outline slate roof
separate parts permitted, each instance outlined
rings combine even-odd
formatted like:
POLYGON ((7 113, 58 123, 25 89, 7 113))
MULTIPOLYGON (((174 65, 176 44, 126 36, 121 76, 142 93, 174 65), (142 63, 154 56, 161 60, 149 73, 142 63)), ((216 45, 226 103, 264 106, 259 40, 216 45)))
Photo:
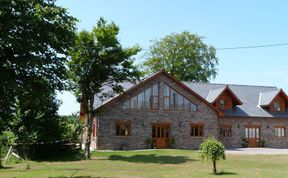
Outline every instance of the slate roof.
POLYGON ((281 90, 277 89, 276 90, 265 92, 260 92, 259 97, 259 105, 262 106, 268 106, 270 103, 274 98, 280 91, 281 90))
POLYGON ((288 117, 288 111, 282 112, 269 112, 266 107, 262 107, 258 104, 266 103, 270 101, 278 94, 280 90, 276 87, 268 86, 260 86, 242 85, 224 84, 202 83, 186 82, 182 82, 197 93, 204 98, 208 99, 207 98, 209 95, 209 91, 220 90, 228 86, 237 97, 242 101, 243 105, 238 105, 233 109, 225 112, 225 116, 239 116, 248 117, 246 116, 253 117, 288 117), (260 93, 262 97, 260 99, 260 93))
POLYGON ((211 103, 212 102, 214 102, 217 97, 224 91, 226 87, 224 85, 223 87, 215 89, 211 89, 209 92, 207 97, 206 98, 207 101, 211 103))
MULTIPOLYGON (((245 85, 223 84, 205 83, 185 82, 181 82, 185 85, 203 98, 210 103, 214 101, 221 92, 228 86, 231 91, 235 94, 242 103, 241 105, 237 105, 233 110, 225 111, 225 116, 231 116, 252 117, 288 117, 288 109, 284 112, 269 112, 265 106, 271 102, 271 101, 281 90, 276 87, 270 86, 259 86, 245 85)), ((113 99, 118 95, 113 96, 109 96, 105 98, 99 99, 99 97, 95 96, 95 102, 94 107, 97 108, 113 99)), ((148 79, 154 75, 150 75, 152 76, 147 77, 139 83, 135 84, 128 82, 120 83, 124 91, 128 90, 147 79, 148 79)), ((111 88, 103 87, 103 92, 111 91, 111 88)))

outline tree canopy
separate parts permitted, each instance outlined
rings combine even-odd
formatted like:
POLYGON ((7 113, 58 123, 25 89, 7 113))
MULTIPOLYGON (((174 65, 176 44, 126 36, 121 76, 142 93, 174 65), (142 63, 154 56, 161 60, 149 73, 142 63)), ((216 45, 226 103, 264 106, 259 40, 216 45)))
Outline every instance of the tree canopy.
POLYGON ((152 73, 157 71, 161 69, 164 69, 179 80, 186 81, 197 81, 208 82, 210 78, 214 78, 217 74, 216 66, 218 65, 218 60, 216 57, 216 51, 214 47, 204 44, 199 36, 186 31, 180 33, 174 33, 170 34, 159 40, 155 40, 151 46, 149 52, 145 53, 147 58, 144 62, 142 66, 142 70, 146 74, 152 73))
POLYGON ((55 0, 2 0, 0 8, 0 74, 0 81, 1 85, 0 90, 1 95, 0 110, 0 121, 11 118, 11 114, 15 111, 15 105, 18 95, 23 88, 27 88, 27 82, 33 81, 36 78, 43 81, 48 84, 49 88, 53 90, 58 89, 64 89, 64 81, 66 78, 66 70, 65 66, 67 50, 73 43, 76 19, 68 15, 67 10, 54 4, 55 0))
POLYGON ((131 57, 136 54, 141 49, 137 46, 129 48, 123 48, 118 39, 117 36, 119 32, 119 27, 113 23, 108 23, 101 17, 91 32, 85 31, 81 31, 77 36, 74 47, 70 50, 71 59, 69 63, 69 72, 71 79, 73 88, 78 99, 84 106, 84 110, 89 116, 87 122, 88 131, 85 146, 85 157, 90 159, 90 144, 92 128, 93 118, 95 118, 95 114, 93 106, 94 104, 94 96, 97 94, 102 93, 100 97, 108 94, 102 92, 103 86, 111 87, 113 91, 118 93, 122 91, 121 82, 128 81, 135 81, 140 74, 133 64, 133 60, 131 57))
POLYGON ((56 90, 61 90, 65 89, 67 77, 67 71, 66 66, 68 50, 74 42, 75 34, 75 27, 76 19, 68 14, 65 8, 55 5, 55 0, 2 0, 0 7, 0 84, 0 100, 0 132, 5 131, 12 131, 15 135, 16 143, 27 143, 31 144, 41 141, 49 141, 59 139, 61 133, 59 127, 59 117, 57 113, 59 102, 56 98, 56 90))

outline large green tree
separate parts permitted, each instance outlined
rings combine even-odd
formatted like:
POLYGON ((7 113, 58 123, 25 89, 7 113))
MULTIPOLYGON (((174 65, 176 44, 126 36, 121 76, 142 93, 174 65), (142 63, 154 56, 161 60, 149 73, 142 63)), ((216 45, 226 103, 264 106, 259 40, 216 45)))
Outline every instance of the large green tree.
MULTIPOLYGON (((34 88, 34 91, 27 87, 36 79, 38 83, 40 81, 45 83, 49 90, 55 91, 57 89, 61 90, 64 89, 64 81, 66 78, 66 68, 65 66, 67 51, 74 41, 75 31, 75 25, 76 19, 68 14, 64 8, 55 5, 55 0, 1 0, 0 7, 0 84, 0 130, 7 130, 16 106, 16 101, 21 99, 27 92, 44 93, 40 91, 42 88, 34 88)), ((41 95, 37 98, 29 98, 29 100, 37 101, 41 95)), ((29 96, 33 97, 37 95, 32 94, 29 96)), ((31 106, 29 110, 34 109, 31 106)))
POLYGON ((214 47, 204 44, 199 36, 185 31, 181 33, 174 33, 170 34, 159 40, 155 40, 151 46, 149 51, 146 55, 148 60, 144 61, 142 70, 146 74, 152 73, 157 71, 161 69, 164 69, 175 77, 180 80, 187 81, 198 81, 207 82, 211 78, 215 77, 217 73, 216 67, 218 63, 218 59, 216 57, 216 51, 214 47))
POLYGON ((87 136, 85 142, 85 158, 90 159, 90 144, 93 120, 96 116, 96 112, 93 107, 94 103, 94 96, 97 94, 101 96, 107 95, 107 93, 103 93, 101 87, 108 86, 112 88, 114 92, 121 92, 122 90, 120 83, 124 81, 133 81, 137 79, 139 73, 133 65, 133 60, 131 57, 136 54, 140 49, 139 47, 135 46, 131 48, 123 48, 118 39, 117 36, 119 32, 119 27, 113 23, 108 23, 101 17, 91 32, 85 31, 81 31, 77 36, 76 42, 70 53, 71 57, 71 60, 69 64, 71 80, 72 80, 75 88, 75 94, 80 102, 82 102, 84 106, 84 111, 88 114, 87 125, 87 136))

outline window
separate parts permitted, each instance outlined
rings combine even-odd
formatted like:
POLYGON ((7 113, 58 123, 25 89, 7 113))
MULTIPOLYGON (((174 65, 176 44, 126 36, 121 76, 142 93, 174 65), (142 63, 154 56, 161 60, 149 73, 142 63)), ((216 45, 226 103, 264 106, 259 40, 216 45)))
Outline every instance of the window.
POLYGON ((170 96, 169 91, 170 93, 169 87, 165 84, 164 83, 163 94, 163 109, 165 110, 169 110, 169 98, 170 96))
POLYGON ((191 127, 191 136, 198 137, 202 137, 203 135, 203 125, 201 124, 192 124, 191 127))
POLYGON ((157 83, 155 84, 154 84, 152 88, 153 88, 152 91, 152 100, 153 106, 152 104, 152 109, 156 110, 159 109, 159 86, 158 86, 159 84, 157 83))
POLYGON ((232 135, 232 130, 231 126, 221 126, 220 129, 220 136, 223 137, 231 137, 232 135))
POLYGON ((136 109, 137 107, 138 102, 137 101, 137 96, 136 96, 132 98, 131 101, 131 109, 136 109))
POLYGON ((142 93, 139 93, 137 97, 138 99, 138 109, 144 109, 145 105, 144 98, 144 92, 140 92, 142 93))
POLYGON ((280 104, 280 102, 279 101, 275 101, 273 107, 274 105, 274 111, 281 111, 280 104))
POLYGON ((143 91, 139 93, 135 96, 129 100, 125 101, 122 106, 123 109, 130 109, 128 108, 135 109, 158 109, 159 107, 159 95, 159 91, 158 82, 151 87, 147 88, 143 91))
POLYGON ((220 101, 220 109, 225 109, 226 107, 226 101, 222 99, 220 101))
POLYGON ((177 97, 177 107, 179 111, 182 111, 184 108, 184 103, 183 105, 184 100, 183 102, 184 97, 182 95, 178 94, 177 97))
POLYGON ((126 100, 123 104, 122 108, 125 109, 131 108, 130 107, 130 100, 126 100))
POLYGON ((276 127, 275 130, 275 136, 280 137, 285 137, 285 128, 283 127, 276 127))
POLYGON ((151 91, 151 87, 149 87, 149 88, 145 90, 145 109, 150 109, 151 107, 151 95, 152 97, 151 93, 152 95, 151 91))
POLYGON ((119 136, 129 136, 130 134, 131 124, 128 122, 117 122, 116 125, 116 135, 119 136))
POLYGON ((174 90, 166 84, 164 82, 163 91, 163 108, 164 110, 181 111, 193 111, 193 112, 197 111, 197 106, 182 95, 174 90))

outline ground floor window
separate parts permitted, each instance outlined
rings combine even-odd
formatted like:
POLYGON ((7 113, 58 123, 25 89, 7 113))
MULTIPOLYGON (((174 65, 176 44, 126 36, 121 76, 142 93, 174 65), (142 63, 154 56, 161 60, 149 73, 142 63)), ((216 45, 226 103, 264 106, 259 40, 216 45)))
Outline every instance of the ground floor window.
POLYGON ((231 126, 220 126, 219 132, 220 130, 220 136, 223 137, 231 137, 232 135, 232 130, 231 126))
POLYGON ((275 136, 280 137, 285 137, 285 128, 283 127, 275 127, 275 136))
POLYGON ((191 136, 196 137, 202 137, 203 135, 203 128, 204 128, 203 124, 192 124, 191 127, 191 136))
POLYGON ((129 136, 131 131, 131 123, 129 122, 117 122, 116 125, 116 135, 119 136, 129 136))

